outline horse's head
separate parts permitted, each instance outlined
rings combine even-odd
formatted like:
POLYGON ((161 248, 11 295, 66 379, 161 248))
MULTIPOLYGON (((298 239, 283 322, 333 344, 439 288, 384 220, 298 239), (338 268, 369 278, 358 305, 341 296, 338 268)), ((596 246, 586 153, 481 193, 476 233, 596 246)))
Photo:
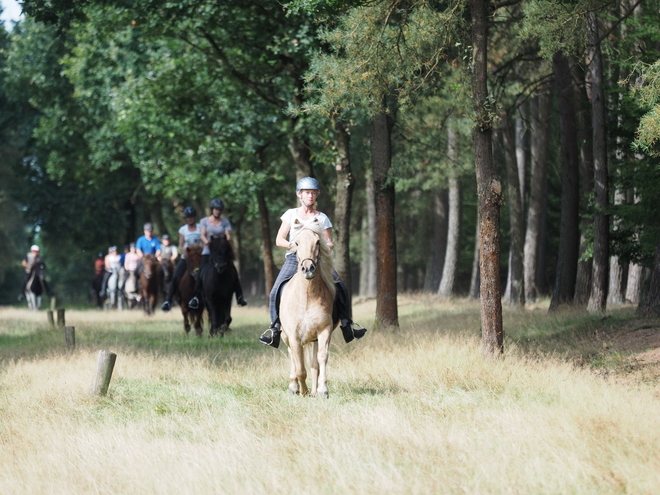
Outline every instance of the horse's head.
POLYGON ((38 278, 42 281, 45 277, 46 269, 45 264, 41 259, 37 259, 34 263, 31 269, 32 273, 38 278))
POLYGON ((185 250, 185 258, 188 270, 195 275, 200 267, 201 262, 202 246, 198 244, 194 244, 186 247, 185 250))
POLYGON ((303 229, 296 237, 294 242, 296 247, 296 253, 299 263, 299 267, 305 278, 309 280, 314 278, 316 274, 321 252, 321 238, 317 233, 309 229, 303 229))
POLYGON ((156 257, 150 254, 143 255, 142 262, 143 267, 142 274, 148 279, 154 277, 158 273, 159 267, 159 263, 156 257))
POLYGON ((220 273, 224 272, 229 262, 234 259, 234 253, 231 245, 224 235, 213 237, 209 243, 210 256, 211 262, 217 271, 220 273))

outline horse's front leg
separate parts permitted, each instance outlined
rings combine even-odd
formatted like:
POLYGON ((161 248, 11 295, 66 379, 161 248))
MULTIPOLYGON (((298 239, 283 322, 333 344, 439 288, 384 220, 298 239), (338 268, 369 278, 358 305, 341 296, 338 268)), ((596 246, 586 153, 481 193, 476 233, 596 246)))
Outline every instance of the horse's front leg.
POLYGON ((310 343, 305 346, 305 356, 306 360, 310 363, 311 385, 311 395, 316 395, 317 393, 319 372, 319 365, 317 356, 318 350, 318 340, 310 343))
POLYGON ((322 332, 318 334, 318 349, 317 354, 318 368, 318 387, 316 397, 329 398, 329 391, 327 385, 327 363, 329 355, 329 347, 332 329, 332 325, 328 325, 322 332))
POLYGON ((306 384, 306 371, 304 365, 304 361, 303 348, 300 342, 290 342, 289 349, 289 353, 291 360, 291 365, 289 391, 294 394, 308 395, 309 391, 306 384))
POLYGON ((183 317, 184 329, 186 337, 188 336, 191 328, 189 312, 188 310, 184 310, 183 312, 182 310, 183 317))

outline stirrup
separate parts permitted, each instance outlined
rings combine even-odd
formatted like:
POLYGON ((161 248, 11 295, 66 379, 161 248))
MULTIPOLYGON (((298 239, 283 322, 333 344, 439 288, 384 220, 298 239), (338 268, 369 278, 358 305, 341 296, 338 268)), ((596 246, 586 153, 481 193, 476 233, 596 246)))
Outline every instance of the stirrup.
POLYGON ((350 320, 343 320, 341 326, 342 333, 344 338, 345 342, 348 343, 355 339, 359 339, 363 337, 366 333, 367 329, 356 323, 350 320))
POLYGON ((280 338, 281 330, 277 326, 272 326, 267 329, 259 338, 260 342, 271 347, 278 348, 280 343, 280 338))
POLYGON ((188 303, 188 307, 191 309, 195 310, 199 308, 199 299, 196 297, 198 296, 192 296, 194 297, 190 299, 188 303))

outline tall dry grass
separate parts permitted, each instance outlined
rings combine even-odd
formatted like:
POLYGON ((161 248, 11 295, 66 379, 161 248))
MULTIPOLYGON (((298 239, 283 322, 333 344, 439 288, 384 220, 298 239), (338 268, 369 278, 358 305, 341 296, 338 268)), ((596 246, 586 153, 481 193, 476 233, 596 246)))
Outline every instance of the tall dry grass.
MULTIPOLYGON (((66 493, 70 494, 342 493, 599 494, 656 493, 660 484, 660 400, 656 385, 608 382, 555 351, 555 358, 533 352, 527 343, 570 325, 576 316, 548 316, 544 310, 506 316, 512 336, 504 360, 483 360, 480 349, 478 305, 461 301, 443 305, 430 298, 401 298, 401 331, 370 332, 364 340, 346 345, 337 333, 330 352, 330 400, 287 396, 287 351, 267 348, 256 343, 267 312, 262 308, 236 309, 233 333, 224 340, 184 339, 176 313, 147 319, 136 313, 73 312, 66 317, 80 335, 78 350, 66 355, 58 332, 45 327, 37 315, 0 309, 0 404, 0 494, 66 493), (99 348, 109 348, 119 354, 107 398, 89 397, 99 348)), ((374 302, 366 301, 353 308, 358 320, 367 326, 374 315, 374 302)))

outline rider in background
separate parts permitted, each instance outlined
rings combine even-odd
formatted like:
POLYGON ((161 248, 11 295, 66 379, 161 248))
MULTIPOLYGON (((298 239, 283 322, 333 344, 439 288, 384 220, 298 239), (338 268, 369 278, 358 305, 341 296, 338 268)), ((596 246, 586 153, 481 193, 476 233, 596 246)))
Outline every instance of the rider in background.
POLYGON ((26 287, 32 268, 36 262, 40 259, 40 249, 38 245, 32 245, 29 251, 21 262, 21 263, 25 270, 24 278, 22 283, 21 290, 18 296, 18 300, 21 301, 23 300, 26 287))
POLYGON ((141 257, 146 254, 150 254, 154 255, 158 258, 161 252, 161 244, 157 237, 153 237, 153 227, 152 223, 148 222, 143 225, 144 234, 137 239, 136 244, 136 252, 141 257))
POLYGON ((149 254, 153 255, 159 258, 161 251, 161 244, 157 237, 153 237, 153 227, 152 223, 148 222, 144 224, 143 229, 144 234, 137 239, 136 244, 136 252, 140 258, 135 273, 137 283, 139 286, 139 275, 143 268, 142 259, 143 256, 149 254))
POLYGON ((161 237, 161 246, 160 259, 169 259, 174 266, 179 253, 177 247, 171 243, 170 235, 164 233, 161 237))
MULTIPOLYGON (((210 258, 210 254, 209 243, 212 238, 224 235, 227 240, 231 242, 231 234, 232 226, 228 219, 222 217, 222 213, 224 209, 224 204, 222 200, 218 199, 213 199, 210 203, 211 211, 211 215, 200 220, 201 234, 201 238, 204 245, 201 261, 200 269, 200 273, 208 263, 210 258)), ((195 290, 195 294, 188 304, 191 309, 198 309, 199 305, 199 296, 201 289, 201 276, 198 276, 195 290)), ((236 277, 237 282, 234 288, 236 295, 237 303, 241 306, 248 305, 243 296, 240 280, 236 277)))
POLYGON ((200 225, 196 221, 196 212, 195 208, 191 206, 187 206, 183 212, 186 222, 178 231, 178 248, 181 254, 179 261, 176 266, 172 279, 169 285, 166 298, 162 305, 161 309, 166 312, 171 309, 171 302, 175 291, 181 278, 187 269, 187 263, 185 259, 185 251, 188 246, 197 244, 202 246, 201 229, 200 225))
POLYGON ((112 273, 113 269, 117 269, 121 266, 120 263, 120 256, 117 252, 117 246, 112 246, 108 248, 108 254, 104 258, 104 274, 102 283, 101 288, 101 297, 104 297, 106 292, 108 279, 112 273))
MULTIPOLYGON (((276 245, 287 250, 284 262, 271 291, 269 300, 271 321, 270 327, 259 337, 261 343, 277 348, 280 342, 281 329, 279 318, 279 292, 283 284, 294 276, 298 268, 298 264, 294 242, 295 237, 308 222, 316 220, 323 226, 323 236, 328 247, 332 249, 333 245, 331 234, 332 224, 325 214, 316 210, 316 201, 320 193, 320 184, 315 178, 306 177, 299 180, 296 186, 296 194, 300 203, 299 207, 287 210, 281 217, 282 222, 276 237, 276 245)), ((340 326, 344 339, 347 343, 356 338, 362 338, 367 330, 352 321, 351 316, 351 309, 348 288, 333 269, 333 275, 336 287, 335 310, 340 321, 340 326)))

